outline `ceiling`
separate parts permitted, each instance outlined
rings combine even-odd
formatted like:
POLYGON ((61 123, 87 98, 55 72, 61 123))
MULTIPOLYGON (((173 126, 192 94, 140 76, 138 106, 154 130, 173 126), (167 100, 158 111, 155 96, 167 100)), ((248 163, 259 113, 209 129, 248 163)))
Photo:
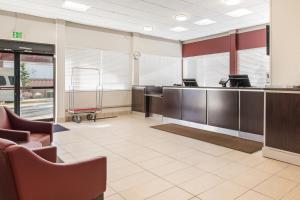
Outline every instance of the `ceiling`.
POLYGON ((236 29, 269 23, 269 15, 270 0, 241 0, 240 4, 232 6, 225 5, 221 0, 72 0, 73 2, 82 3, 92 7, 85 12, 78 12, 64 9, 62 6, 64 0, 0 0, 0 10, 16 12, 55 19, 60 19, 83 24, 115 29, 130 32, 134 32, 176 40, 181 40, 183 41, 225 32, 236 29), (233 18, 224 14, 240 8, 246 8, 254 13, 243 17, 233 18), (196 21, 208 18, 217 22, 217 23, 205 26, 200 26, 193 23, 196 21), (174 19, 174 16, 181 13, 185 14, 190 17, 187 21, 179 22, 174 19), (178 26, 184 27, 189 30, 179 33, 171 31, 170 29, 178 26), (144 26, 153 26, 154 30, 146 33, 143 29, 144 26))

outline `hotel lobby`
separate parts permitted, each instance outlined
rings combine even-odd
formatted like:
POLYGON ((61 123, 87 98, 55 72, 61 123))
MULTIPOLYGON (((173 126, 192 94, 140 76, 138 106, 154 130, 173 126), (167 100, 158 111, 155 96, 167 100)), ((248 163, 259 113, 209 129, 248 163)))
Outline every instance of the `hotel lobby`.
POLYGON ((90 0, 55 0, 51 1, 33 0, 0 0, 0 200, 253 200, 300 200, 300 84, 299 39, 300 29, 298 25, 300 3, 296 0, 90 0))

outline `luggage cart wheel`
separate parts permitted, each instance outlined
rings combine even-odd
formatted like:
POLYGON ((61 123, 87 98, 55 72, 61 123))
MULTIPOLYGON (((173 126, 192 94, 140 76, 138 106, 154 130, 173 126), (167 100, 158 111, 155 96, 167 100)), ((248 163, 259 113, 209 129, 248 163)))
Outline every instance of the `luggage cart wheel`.
POLYGON ((75 115, 72 117, 72 121, 78 123, 80 123, 82 119, 81 118, 79 115, 75 115))
POLYGON ((87 120, 92 121, 90 120, 94 120, 94 118, 95 118, 93 114, 88 114, 87 116, 87 120))

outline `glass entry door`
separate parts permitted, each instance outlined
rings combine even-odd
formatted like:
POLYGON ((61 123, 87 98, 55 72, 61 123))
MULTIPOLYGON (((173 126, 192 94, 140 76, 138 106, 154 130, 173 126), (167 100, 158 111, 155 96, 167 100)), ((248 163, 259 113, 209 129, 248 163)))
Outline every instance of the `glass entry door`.
POLYGON ((54 60, 53 56, 38 55, 26 54, 21 54, 20 57, 19 82, 20 86, 20 116, 27 119, 36 120, 46 119, 50 120, 54 118, 54 60))
POLYGON ((0 51, 0 106, 4 106, 8 107, 13 110, 14 110, 14 98, 15 90, 14 71, 14 54, 12 53, 1 53, 0 51))
POLYGON ((55 113, 55 95, 55 63, 54 59, 55 51, 55 45, 49 44, 34 43, 21 41, 4 40, 0 39, 0 106, 6 106, 13 110, 15 113, 23 118, 31 120, 42 120, 53 121, 55 113))

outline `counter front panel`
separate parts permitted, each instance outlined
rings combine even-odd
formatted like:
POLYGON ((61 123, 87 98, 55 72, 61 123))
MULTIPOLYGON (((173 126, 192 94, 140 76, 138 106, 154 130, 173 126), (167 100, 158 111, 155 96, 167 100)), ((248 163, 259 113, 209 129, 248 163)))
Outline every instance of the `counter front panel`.
POLYGON ((239 93, 238 91, 222 90, 208 90, 207 93, 207 118, 208 125, 234 130, 238 130, 239 128, 239 93))
POLYGON ((163 108, 163 116, 176 119, 181 119, 182 111, 181 113, 182 99, 182 90, 180 89, 167 88, 163 88, 163 98, 162 102, 163 108))
POLYGON ((300 153, 300 94, 284 93, 267 93, 266 96, 266 145, 270 147, 276 148, 297 153, 300 153))
POLYGON ((187 90, 183 90, 182 97, 182 120, 198 123, 202 124, 206 124, 207 122, 206 114, 207 112, 207 107, 206 90, 201 90, 189 89, 187 90))
POLYGON ((145 106, 145 96, 144 98, 145 91, 145 87, 133 87, 132 92, 132 111, 140 112, 144 112, 145 106))
POLYGON ((254 133, 259 135, 263 135, 264 131, 264 92, 246 91, 240 91, 240 131, 246 132, 249 133, 254 133))

